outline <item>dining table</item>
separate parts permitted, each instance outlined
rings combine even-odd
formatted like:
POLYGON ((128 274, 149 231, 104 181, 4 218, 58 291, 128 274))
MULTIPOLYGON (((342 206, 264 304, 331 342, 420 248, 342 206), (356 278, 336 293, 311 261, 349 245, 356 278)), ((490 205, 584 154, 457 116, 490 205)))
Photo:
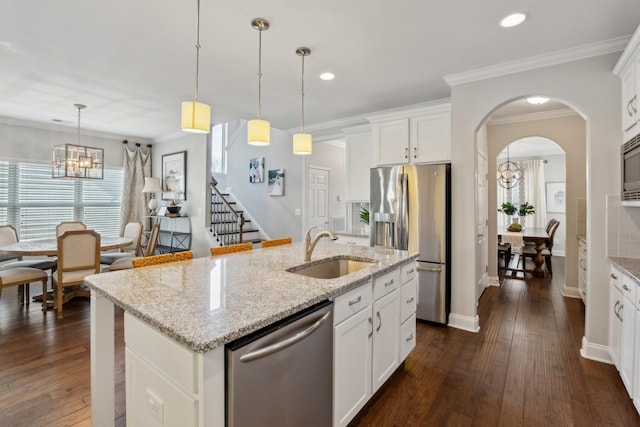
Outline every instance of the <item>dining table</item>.
MULTIPOLYGON (((57 256, 58 249, 57 246, 57 238, 42 238, 38 239, 25 240, 0 247, 0 254, 6 254, 22 256, 57 256)), ((133 240, 129 238, 122 237, 100 236, 100 247, 101 251, 111 250, 126 247, 132 244, 133 240)), ((65 297, 65 301, 73 298, 78 290, 71 289, 66 291, 65 297)), ((47 291, 47 299, 52 301, 46 305, 53 308, 52 291, 47 291)), ((42 301, 44 293, 43 294, 33 295, 33 301, 42 301)))
POLYGON ((508 240, 509 237, 521 237, 523 242, 531 242, 535 244, 536 254, 534 259, 535 269, 531 272, 534 277, 545 277, 545 272, 543 268, 544 258, 542 252, 546 247, 546 242, 550 239, 545 227, 524 227, 521 231, 517 232, 508 231, 506 228, 498 231, 498 236, 500 240, 508 240))
MULTIPOLYGON (((43 238, 39 239, 25 240, 0 247, 0 254, 7 254, 23 256, 56 256, 58 251, 56 238, 43 238)), ((100 241, 100 249, 103 251, 121 248, 131 245, 133 242, 131 238, 119 237, 101 236, 100 241)))

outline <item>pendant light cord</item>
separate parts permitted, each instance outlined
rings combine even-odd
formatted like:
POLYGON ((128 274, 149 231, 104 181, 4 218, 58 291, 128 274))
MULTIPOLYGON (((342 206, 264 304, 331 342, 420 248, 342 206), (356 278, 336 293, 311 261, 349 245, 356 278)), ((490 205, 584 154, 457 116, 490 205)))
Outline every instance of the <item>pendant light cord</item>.
POLYGON ((77 107, 78 109, 78 118, 77 137, 77 144, 80 145, 80 129, 81 111, 82 107, 77 107))
POLYGON ((199 94, 199 62, 200 40, 200 0, 197 0, 197 38, 195 48, 196 46, 196 74, 195 95, 195 101, 198 102, 199 94))
POLYGON ((261 119, 261 80, 262 76, 261 67, 261 43, 263 27, 264 26, 260 25, 259 30, 259 51, 258 60, 259 58, 258 77, 258 118, 261 119))
POLYGON ((306 55, 302 54, 302 71, 301 76, 302 74, 301 85, 301 121, 302 133, 304 133, 304 99, 305 94, 304 91, 304 60, 306 55))

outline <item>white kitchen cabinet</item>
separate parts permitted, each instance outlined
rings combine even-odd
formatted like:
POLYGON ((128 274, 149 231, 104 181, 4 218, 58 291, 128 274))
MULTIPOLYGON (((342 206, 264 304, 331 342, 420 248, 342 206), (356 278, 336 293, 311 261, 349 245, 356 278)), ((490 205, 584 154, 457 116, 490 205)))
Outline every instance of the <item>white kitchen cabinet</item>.
POLYGON ((409 151, 409 119, 399 119, 386 122, 378 123, 373 124, 372 128, 374 145, 376 152, 376 162, 378 165, 403 164, 410 162, 409 151))
POLYGON ((346 426, 380 387, 392 374, 415 346, 415 263, 410 263, 375 278, 365 284, 337 297, 334 302, 334 383, 333 426, 346 426), (403 298, 410 301, 403 308, 400 302, 403 298), (406 282, 402 288, 400 282, 406 282))
POLYGON ((619 369, 620 336, 622 327, 618 312, 619 307, 621 303, 622 296, 619 290, 618 282, 621 278, 621 273, 615 268, 611 266, 610 275, 609 320, 609 354, 615 366, 619 369))
POLYGON ((636 409, 640 414, 640 296, 638 292, 636 295, 636 302, 635 325, 635 352, 636 356, 634 359, 634 384, 635 386, 632 395, 633 402, 636 409))
POLYGON ((377 165, 391 165, 447 162, 451 160, 450 111, 450 104, 443 104, 403 113, 396 112, 391 115, 381 115, 371 118, 373 142, 377 165))
POLYGON ((640 26, 625 49, 614 69, 615 74, 621 79, 622 99, 621 97, 621 110, 623 138, 623 143, 640 132, 640 114, 638 110, 640 107, 640 102, 637 95, 640 91, 640 26))
POLYGON ((372 393, 375 393, 379 388, 391 375, 400 364, 400 319, 399 290, 397 289, 374 302, 373 307, 373 322, 374 326, 373 341, 372 368, 373 377, 372 382, 372 393))
MULTIPOLYGON (((348 318, 334 328, 334 426, 346 426, 367 402, 371 396, 372 326, 371 309, 368 305, 366 308, 348 318)), ((369 286, 369 296, 372 290, 369 286)))
POLYGON ((347 196, 349 200, 369 200, 370 194, 370 168, 375 167, 372 145, 371 125, 342 129, 345 135, 346 151, 346 175, 348 188, 347 191, 347 196))
POLYGON ((618 312, 621 324, 619 348, 619 372, 623 382, 629 394, 632 395, 634 386, 633 381, 634 377, 633 372, 634 366, 636 307, 634 306, 636 285, 626 276, 623 274, 620 289, 622 296, 621 303, 618 312))
POLYGON ((582 239, 578 239, 578 283, 580 296, 584 304, 586 305, 587 293, 586 289, 587 277, 587 244, 582 239))

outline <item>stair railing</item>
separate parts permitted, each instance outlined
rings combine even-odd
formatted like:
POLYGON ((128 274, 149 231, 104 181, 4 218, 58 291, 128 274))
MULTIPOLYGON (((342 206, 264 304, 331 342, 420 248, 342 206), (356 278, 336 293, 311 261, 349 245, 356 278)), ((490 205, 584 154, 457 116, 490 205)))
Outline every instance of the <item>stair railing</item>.
POLYGON ((214 184, 209 184, 212 190, 211 225, 210 230, 221 243, 222 246, 239 243, 243 243, 243 231, 245 220, 243 213, 235 211, 226 199, 220 192, 214 184), (237 233, 238 239, 234 238, 237 233))

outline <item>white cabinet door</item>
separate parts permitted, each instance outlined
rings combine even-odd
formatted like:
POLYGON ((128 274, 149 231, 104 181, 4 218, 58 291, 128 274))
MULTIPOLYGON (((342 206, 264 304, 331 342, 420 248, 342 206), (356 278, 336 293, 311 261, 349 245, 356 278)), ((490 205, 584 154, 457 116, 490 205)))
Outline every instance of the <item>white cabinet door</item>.
POLYGON ((373 355, 372 368, 373 372, 372 393, 374 393, 391 375, 399 364, 400 318, 400 307, 399 300, 400 290, 397 289, 374 302, 373 307, 373 324, 374 328, 373 337, 373 355))
MULTIPOLYGON (((612 279, 610 286, 609 311, 609 352, 612 360, 616 367, 620 370, 619 359, 620 343, 621 321, 618 314, 618 310, 621 303, 622 297, 620 292, 614 284, 612 279)), ((620 277, 619 274, 615 274, 612 268, 611 276, 620 277)))
POLYGON ((447 162, 451 160, 450 143, 450 113, 441 113, 411 118, 411 125, 410 140, 411 150, 410 155, 412 163, 424 163, 447 162))
POLYGON ((633 396, 633 379, 635 336, 636 310, 630 299, 623 295, 618 313, 621 319, 621 327, 619 349, 619 372, 623 382, 630 396, 633 396))
POLYGON ((369 131, 351 134, 347 134, 346 141, 347 166, 346 170, 348 186, 348 196, 350 200, 369 200, 370 194, 370 168, 374 166, 373 151, 371 137, 371 131, 369 131))
POLYGON ((333 426, 346 426, 349 422, 367 402, 371 395, 372 326, 371 306, 348 318, 334 328, 334 402, 333 406, 334 416, 333 426))
MULTIPOLYGON (((636 356, 634 362, 634 385, 635 383, 634 391, 632 395, 633 402, 638 412, 640 412, 640 357, 636 356)), ((636 308, 635 319, 635 354, 640 356, 640 310, 636 308)))
POLYGON ((620 73, 622 92, 622 129, 625 133, 624 138, 625 142, 637 132, 637 110, 638 106, 636 90, 636 85, 635 64, 631 62, 628 67, 620 73))
POLYGON ((415 348, 416 344, 416 317, 414 312, 401 326, 400 357, 400 364, 404 361, 413 348, 415 348))
POLYGON ((381 165, 402 164, 409 163, 409 119, 400 119, 391 121, 373 124, 372 127, 374 147, 376 151, 376 164, 381 165))

